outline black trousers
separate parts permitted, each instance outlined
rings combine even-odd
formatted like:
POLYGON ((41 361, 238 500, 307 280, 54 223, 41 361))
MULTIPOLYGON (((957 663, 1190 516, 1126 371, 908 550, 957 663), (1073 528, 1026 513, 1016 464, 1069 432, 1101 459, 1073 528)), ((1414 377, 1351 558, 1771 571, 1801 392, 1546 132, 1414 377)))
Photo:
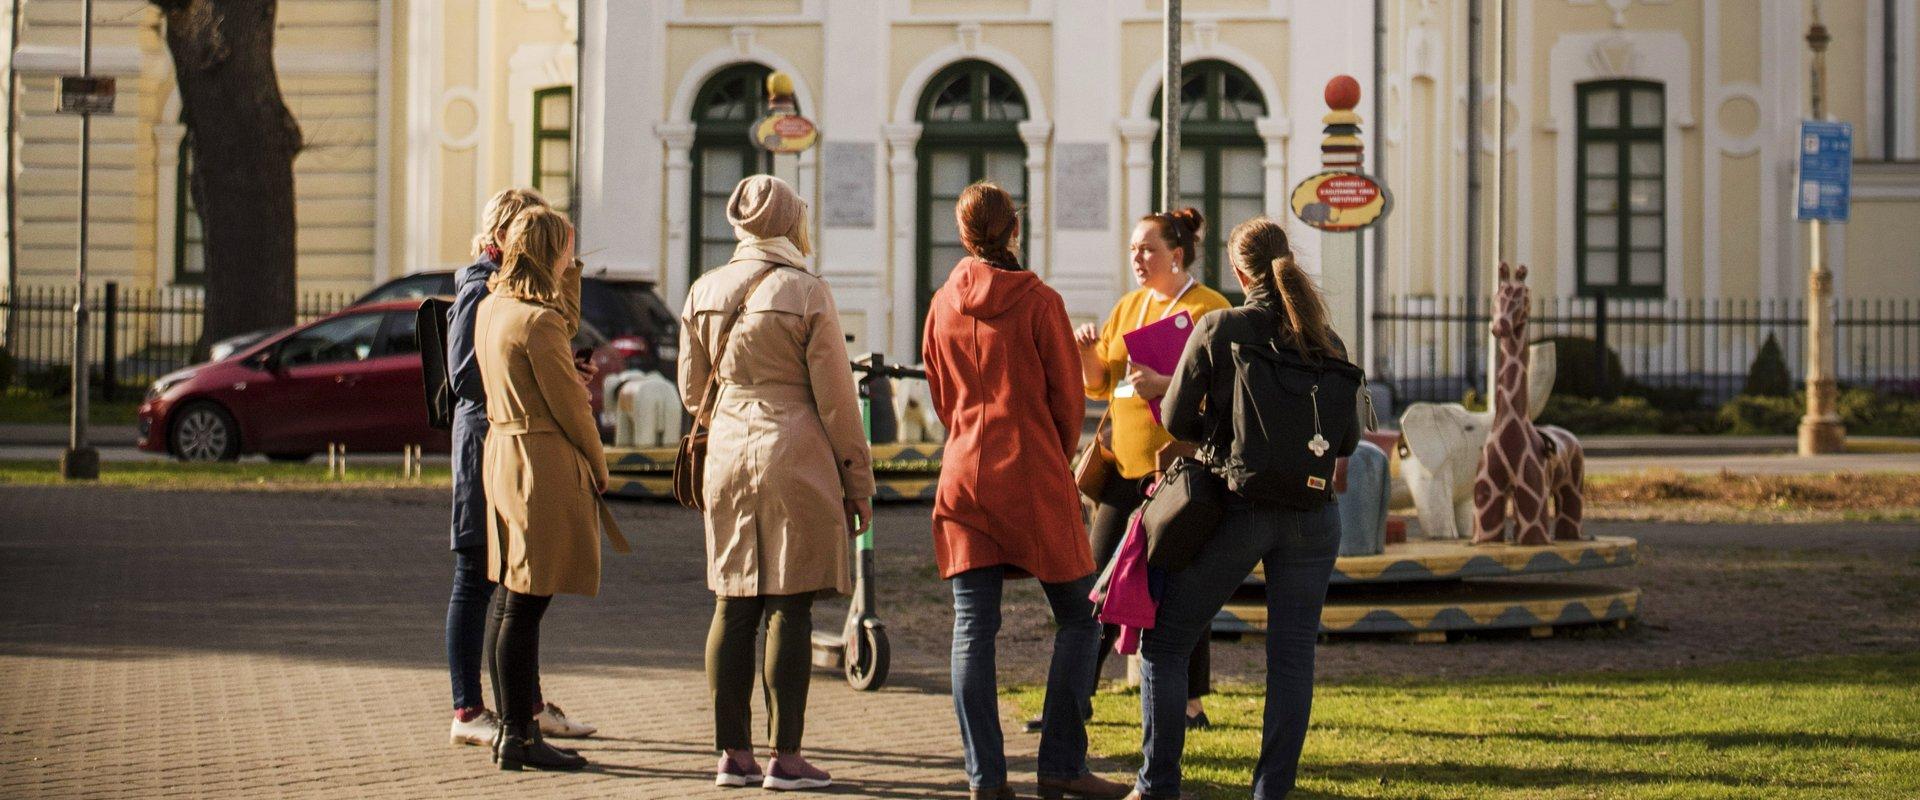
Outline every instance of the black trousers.
POLYGON ((496 594, 495 610, 499 621, 497 634, 492 641, 492 660, 493 680, 503 725, 531 724, 536 710, 538 690, 538 656, 541 620, 553 597, 516 593, 501 587, 496 594))
MULTIPOLYGON (((1103 488, 1089 528, 1089 536, 1097 569, 1103 570, 1124 539, 1130 515, 1145 501, 1141 480, 1120 477, 1116 470, 1103 488)), ((1211 693, 1210 678, 1210 641, 1203 635, 1195 644, 1188 663, 1188 699, 1199 698, 1211 693)), ((1103 625, 1096 674, 1100 674, 1119 634, 1119 626, 1103 625)))

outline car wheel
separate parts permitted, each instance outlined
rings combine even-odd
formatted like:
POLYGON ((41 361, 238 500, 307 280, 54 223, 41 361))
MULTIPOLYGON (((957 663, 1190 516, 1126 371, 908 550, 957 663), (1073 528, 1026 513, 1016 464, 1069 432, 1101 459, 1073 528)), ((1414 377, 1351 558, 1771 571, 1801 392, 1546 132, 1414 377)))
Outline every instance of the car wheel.
POLYGON ((237 459, 240 449, 240 441, 237 423, 225 409, 215 403, 203 401, 192 404, 181 410, 171 426, 170 448, 175 456, 182 461, 231 461, 237 459))
POLYGON ((270 461, 297 464, 306 462, 312 457, 312 453, 299 452, 297 453, 268 453, 267 457, 270 461))

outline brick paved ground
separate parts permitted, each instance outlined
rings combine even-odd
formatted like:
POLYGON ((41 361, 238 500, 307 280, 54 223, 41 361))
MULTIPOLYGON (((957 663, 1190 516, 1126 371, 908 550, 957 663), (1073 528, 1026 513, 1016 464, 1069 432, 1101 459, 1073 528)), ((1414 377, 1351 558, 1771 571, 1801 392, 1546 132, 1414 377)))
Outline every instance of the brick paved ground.
MULTIPOLYGON (((0 635, 0 795, 76 797, 459 797, 537 792, 536 796, 650 798, 759 796, 711 787, 710 719, 700 655, 712 599, 704 587, 697 516, 667 506, 622 504, 617 512, 638 554, 607 559, 602 597, 558 599, 548 617, 542 656, 548 695, 603 731, 581 748, 596 764, 585 774, 499 773, 481 749, 446 743, 448 691, 442 635, 449 572, 442 494, 210 493, 0 487, 0 582, 10 599, 0 635)), ((839 780, 839 795, 886 798, 959 797, 965 789, 941 652, 902 648, 886 691, 857 693, 831 673, 817 673, 810 700, 808 751, 839 780)), ((1033 736, 1009 735, 1017 779, 1031 781, 1033 736)), ((883 510, 881 525, 923 531, 924 509, 883 510)))

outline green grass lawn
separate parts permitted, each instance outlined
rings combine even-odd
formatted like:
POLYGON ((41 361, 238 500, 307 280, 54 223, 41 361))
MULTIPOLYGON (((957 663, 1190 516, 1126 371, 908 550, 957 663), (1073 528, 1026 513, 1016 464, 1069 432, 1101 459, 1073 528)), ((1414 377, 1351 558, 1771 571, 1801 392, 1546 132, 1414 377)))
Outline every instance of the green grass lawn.
MULTIPOLYGON (((403 479, 399 463, 350 467, 342 481, 329 476, 323 459, 314 463, 294 464, 263 462, 215 463, 185 463, 166 461, 136 462, 102 462, 99 484, 155 489, 186 489, 209 490, 244 489, 397 488, 444 487, 450 483, 450 472, 447 466, 425 466, 421 480, 403 479)), ((56 460, 16 460, 0 462, 0 485, 41 485, 66 483, 59 474, 56 460)))
MULTIPOLYGON (((0 391, 0 423, 48 424, 67 423, 71 414, 67 396, 50 397, 31 393, 16 388, 0 391)), ((140 387, 127 387, 120 392, 123 399, 110 402, 95 398, 89 404, 89 419, 92 424, 107 425, 133 425, 137 420, 140 387)))
MULTIPOLYGON (((1687 670, 1452 682, 1412 681, 1346 683, 1319 687, 1295 797, 1307 798, 1920 798, 1920 654, 1770 662, 1687 670)), ((1184 761, 1184 791, 1202 798, 1246 798, 1260 739, 1261 692, 1239 685, 1206 699, 1213 729, 1189 733, 1184 761)), ((1137 769, 1140 762, 1137 692, 1099 694, 1091 734, 1093 751, 1137 769)), ((1011 692, 1023 718, 1040 707, 1039 688, 1011 692)))

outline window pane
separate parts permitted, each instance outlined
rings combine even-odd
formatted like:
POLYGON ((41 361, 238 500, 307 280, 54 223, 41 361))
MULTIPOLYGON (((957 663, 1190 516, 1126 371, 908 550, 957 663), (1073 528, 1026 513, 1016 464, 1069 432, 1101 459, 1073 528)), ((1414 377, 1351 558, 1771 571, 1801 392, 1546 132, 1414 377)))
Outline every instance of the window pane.
POLYGON ((413 312, 390 312, 384 339, 384 355, 394 355, 414 353, 419 351, 416 335, 417 318, 413 312))
POLYGON ((567 211, 571 195, 571 181, 567 175, 541 177, 538 183, 537 189, 556 210, 567 211))
POLYGON ((1662 91, 1654 89, 1636 89, 1631 92, 1631 122, 1633 127, 1641 128, 1658 127, 1663 124, 1663 106, 1662 91))
POLYGON ((1222 191, 1229 194, 1260 195, 1264 194, 1265 174, 1263 165, 1264 153, 1261 148, 1236 148, 1222 148, 1221 162, 1222 191))
POLYGON ((1616 145, 1610 142, 1592 142, 1584 146, 1586 175, 1595 177, 1616 175, 1618 171, 1618 151, 1616 145))
POLYGON ((1599 248, 1611 248, 1617 246, 1618 230, 1617 218, 1610 215, 1588 215, 1585 225, 1585 244, 1588 249, 1599 248))
POLYGON ((742 159, 738 151, 724 148, 703 148, 701 152, 701 189, 706 192, 730 194, 744 176, 742 159))
POLYGON ((956 75, 946 86, 942 88, 930 106, 926 114, 927 121, 969 121, 973 117, 971 107, 971 86, 970 75, 956 75))
POLYGON ((1190 205, 1197 206, 1201 205, 1207 192, 1205 166, 1206 149, 1183 147, 1180 152, 1179 169, 1179 183, 1182 206, 1190 205))
POLYGON ((1662 180, 1632 180, 1629 185, 1629 202, 1630 210, 1637 212, 1663 210, 1663 194, 1662 180))
POLYGON ((1026 110, 1023 97, 1016 85, 996 75, 987 75, 986 82, 985 118, 989 120, 1006 121, 1019 121, 1026 119, 1026 110))
POLYGON ((383 314, 367 313, 337 319, 322 323, 289 338, 281 345, 280 356, 282 363, 288 366, 295 366, 364 360, 372 354, 383 314))
POLYGON ((1663 254, 1659 252, 1634 252, 1629 254, 1630 283, 1637 286, 1661 285, 1663 276, 1663 254))
POLYGON ((935 291, 945 284, 954 266, 969 254, 960 246, 931 247, 929 255, 929 287, 935 291))
POLYGON ((1264 115, 1265 110, 1259 89, 1236 74, 1228 73, 1225 78, 1219 119, 1252 122, 1264 115))
POLYGON ((1662 216, 1635 215, 1630 221, 1631 246, 1636 247, 1664 247, 1664 221, 1662 216))
POLYGON ((1213 234, 1211 238, 1224 241, 1228 232, 1244 221, 1261 215, 1264 211, 1264 200, 1249 198, 1231 198, 1222 200, 1220 205, 1221 219, 1208 221, 1208 227, 1212 228, 1213 234))
POLYGON ((968 153, 950 151, 931 153, 930 170, 930 191, 935 194, 957 196, 972 180, 968 153))
POLYGON ((557 92, 545 93, 539 97, 539 113, 541 129, 551 131, 563 131, 571 128, 571 98, 569 92, 561 91, 557 92))
POLYGON ((705 238, 731 238, 732 226, 727 220, 726 211, 728 198, 724 196, 705 195, 701 198, 700 215, 700 229, 705 238))
POLYGON ((1656 142, 1635 142, 1629 145, 1629 161, 1633 176, 1650 177, 1661 177, 1663 169, 1663 146, 1656 142))
POLYGON ((1016 203, 1024 202, 1025 170, 1025 153, 1004 151, 988 152, 985 158, 985 178, 996 183, 1012 195, 1016 203))
POLYGON ((1590 91, 1586 96, 1586 126, 1592 128, 1615 128, 1620 126, 1620 98, 1617 92, 1606 90, 1590 91))
POLYGON ((1617 209, 1618 203, 1618 184, 1613 178, 1591 179, 1586 181, 1586 210, 1590 212, 1599 211, 1612 211, 1617 209))
POLYGON ((1587 285, 1612 286, 1618 284, 1618 252, 1611 249, 1590 249, 1583 254, 1585 278, 1587 285))
POLYGON ((731 242, 708 241, 702 243, 702 256, 700 264, 696 265, 704 270, 722 266, 729 262, 735 249, 737 243, 731 242))
POLYGON ((571 143, 566 139, 544 139, 539 142, 541 165, 541 171, 548 174, 563 173, 570 171, 571 167, 571 143))
POLYGON ((957 222, 955 215, 955 202, 942 199, 932 199, 928 209, 930 242, 937 246, 942 245, 957 245, 960 241, 957 222))

